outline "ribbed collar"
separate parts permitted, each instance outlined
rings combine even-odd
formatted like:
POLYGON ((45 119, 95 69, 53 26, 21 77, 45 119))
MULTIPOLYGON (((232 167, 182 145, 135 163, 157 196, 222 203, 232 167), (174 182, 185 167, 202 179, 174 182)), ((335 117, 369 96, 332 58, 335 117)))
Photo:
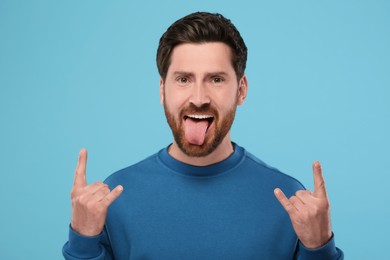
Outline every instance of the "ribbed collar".
POLYGON ((163 164, 170 169, 175 172, 183 175, 192 176, 204 177, 217 175, 225 172, 233 168, 239 164, 242 160, 246 151, 241 147, 232 142, 234 151, 229 157, 224 160, 214 164, 206 166, 196 166, 184 163, 173 158, 168 152, 168 148, 169 146, 159 151, 158 157, 163 164))

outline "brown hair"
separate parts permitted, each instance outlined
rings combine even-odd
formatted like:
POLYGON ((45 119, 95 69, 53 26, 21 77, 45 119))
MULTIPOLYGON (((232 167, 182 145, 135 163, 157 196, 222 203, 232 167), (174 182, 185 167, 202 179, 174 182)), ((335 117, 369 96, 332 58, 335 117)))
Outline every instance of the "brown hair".
POLYGON ((158 70, 162 79, 165 80, 166 76, 171 60, 170 60, 172 52, 175 46, 184 43, 222 42, 231 47, 232 53, 232 64, 238 80, 244 75, 247 57, 247 48, 239 32, 229 19, 227 19, 219 13, 213 14, 205 12, 197 12, 188 15, 178 20, 172 24, 162 36, 160 39, 156 57, 158 70))

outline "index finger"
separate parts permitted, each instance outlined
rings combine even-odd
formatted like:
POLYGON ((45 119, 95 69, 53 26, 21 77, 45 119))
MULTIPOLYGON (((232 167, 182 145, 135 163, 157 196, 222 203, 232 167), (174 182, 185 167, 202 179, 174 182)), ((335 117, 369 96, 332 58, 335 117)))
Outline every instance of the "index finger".
POLYGON ((321 196, 326 196, 327 194, 325 185, 325 181, 322 172, 322 170, 320 162, 317 161, 313 163, 313 167, 314 183, 314 194, 321 196))
POLYGON ((87 152, 85 148, 81 149, 78 158, 78 163, 76 167, 74 179, 74 187, 84 187, 87 185, 86 178, 86 170, 87 156, 87 152))

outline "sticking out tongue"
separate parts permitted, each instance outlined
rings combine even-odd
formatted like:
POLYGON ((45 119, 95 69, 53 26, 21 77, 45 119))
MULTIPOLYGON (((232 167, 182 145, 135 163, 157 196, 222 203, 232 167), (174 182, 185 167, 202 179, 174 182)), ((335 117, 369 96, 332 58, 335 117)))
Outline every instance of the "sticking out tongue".
POLYGON ((188 118, 185 121, 184 125, 185 133, 185 137, 188 142, 195 145, 202 145, 204 142, 207 129, 209 124, 208 120, 196 120, 188 118))

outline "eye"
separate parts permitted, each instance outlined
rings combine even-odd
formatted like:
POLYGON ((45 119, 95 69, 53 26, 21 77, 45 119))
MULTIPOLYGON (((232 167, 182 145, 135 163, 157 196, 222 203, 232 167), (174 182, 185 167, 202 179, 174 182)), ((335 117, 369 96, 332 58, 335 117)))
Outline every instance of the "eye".
POLYGON ((220 84, 220 83, 224 82, 224 79, 221 77, 213 77, 212 80, 212 82, 216 84, 220 84))
POLYGON ((177 81, 179 85, 185 85, 189 83, 189 79, 186 77, 181 76, 177 78, 176 77, 176 81, 177 81))

